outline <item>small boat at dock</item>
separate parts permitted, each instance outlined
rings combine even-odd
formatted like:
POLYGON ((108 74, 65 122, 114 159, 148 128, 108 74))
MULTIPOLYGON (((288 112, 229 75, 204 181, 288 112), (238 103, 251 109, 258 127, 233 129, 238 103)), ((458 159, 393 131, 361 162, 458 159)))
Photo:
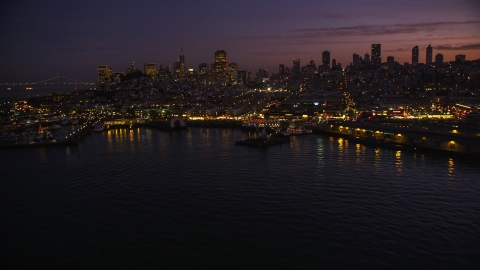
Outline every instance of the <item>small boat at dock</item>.
POLYGON ((53 130, 57 130, 62 128, 61 125, 55 124, 54 124, 50 126, 50 129, 53 130))
POLYGON ((288 143, 290 142, 290 137, 281 135, 271 136, 266 133, 265 129, 264 128, 262 132, 259 137, 260 138, 251 138, 235 142, 236 145, 248 146, 253 147, 263 147, 275 145, 279 144, 288 143))
POLYGON ((104 131, 105 127, 103 123, 101 122, 97 122, 99 123, 95 124, 94 129, 95 132, 100 132, 104 131))

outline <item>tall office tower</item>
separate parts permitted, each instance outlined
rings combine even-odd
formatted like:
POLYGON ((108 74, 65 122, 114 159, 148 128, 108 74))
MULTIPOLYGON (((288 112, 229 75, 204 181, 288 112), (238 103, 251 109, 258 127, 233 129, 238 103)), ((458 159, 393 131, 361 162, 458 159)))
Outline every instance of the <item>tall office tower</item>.
POLYGON ((387 59, 387 65, 390 69, 391 68, 394 66, 394 56, 388 56, 387 59))
POLYGON ((197 73, 202 74, 207 74, 208 72, 208 66, 210 66, 206 63, 203 63, 199 65, 199 72, 197 73))
POLYGON ((166 78, 169 77, 170 74, 168 73, 167 68, 162 65, 159 65, 158 70, 158 77, 162 78, 166 78))
POLYGON ((372 44, 371 53, 371 61, 373 65, 377 68, 380 67, 381 63, 381 44, 372 44))
POLYGON ((426 64, 428 64, 432 63, 433 49, 430 44, 429 44, 426 50, 426 64))
POLYGON ((257 74, 257 79, 262 82, 263 82, 263 80, 269 77, 269 74, 268 69, 260 68, 258 73, 257 74))
POLYGON ((466 60, 466 56, 464 54, 460 54, 455 56, 455 61, 464 61, 466 60))
POLYGON ((355 67, 356 68, 361 66, 360 56, 358 54, 354 53, 353 56, 353 67, 355 67))
POLYGON ((306 65, 305 70, 308 73, 313 74, 316 70, 317 72, 317 68, 315 63, 313 59, 309 62, 310 63, 306 65))
POLYGON ((441 53, 437 54, 435 58, 435 62, 437 66, 441 66, 443 63, 443 54, 439 54, 441 53))
POLYGON ((248 82, 255 80, 253 79, 251 71, 247 71, 246 75, 247 81, 248 82))
POLYGON ((207 76, 208 80, 208 84, 214 84, 215 82, 216 77, 215 72, 215 63, 211 63, 210 66, 210 70, 207 76))
POLYGON ((416 46, 412 48, 412 64, 414 65, 418 65, 419 55, 419 48, 420 47, 416 46))
POLYGON ((285 65, 284 64, 280 64, 279 67, 279 74, 281 75, 285 74, 285 65))
POLYGON ((153 79, 155 79, 157 75, 156 64, 157 63, 147 63, 145 64, 144 65, 144 74, 152 78, 153 79))
POLYGON ((237 84, 238 82, 238 77, 239 65, 236 63, 231 63, 227 66, 229 66, 228 70, 229 76, 229 82, 233 85, 237 84))
POLYGON ((245 71, 240 71, 238 72, 239 76, 239 83, 243 85, 246 85, 247 81, 247 71, 243 70, 245 71))
POLYGON ((215 79, 217 82, 221 82, 226 83, 228 80, 228 58, 227 53, 223 50, 217 50, 215 53, 215 79))
POLYGON ((185 61, 183 51, 183 47, 181 47, 181 53, 180 51, 179 61, 178 72, 177 74, 178 78, 182 80, 185 79, 185 75, 186 71, 185 66, 185 61))
POLYGON ((130 73, 134 73, 136 69, 135 70, 135 65, 133 60, 131 63, 130 73))
POLYGON ((208 70, 209 65, 207 63, 203 63, 199 65, 199 69, 198 73, 199 81, 204 84, 207 84, 208 80, 209 68, 208 70))
POLYGON ((110 67, 107 66, 109 65, 99 65, 98 68, 98 82, 102 83, 103 82, 111 82, 112 78, 112 71, 110 67))
POLYGON ((332 70, 335 70, 337 67, 336 59, 333 59, 332 62, 332 70))
POLYGON ((322 54, 322 67, 325 71, 326 70, 330 69, 330 52, 328 51, 323 51, 322 54))
POLYGON ((364 56, 364 60, 366 63, 370 63, 370 56, 367 52, 364 56))
POLYGON ((293 62, 292 73, 296 74, 300 73, 300 59, 293 59, 293 62))
POLYGON ((180 61, 177 61, 173 63, 173 73, 174 79, 179 80, 183 79, 182 78, 182 72, 181 65, 180 61))

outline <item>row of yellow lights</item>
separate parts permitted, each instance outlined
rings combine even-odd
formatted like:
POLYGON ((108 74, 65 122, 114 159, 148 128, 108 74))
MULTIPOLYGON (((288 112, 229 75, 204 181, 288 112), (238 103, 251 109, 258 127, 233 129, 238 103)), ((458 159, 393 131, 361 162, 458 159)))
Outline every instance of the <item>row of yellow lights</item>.
MULTIPOLYGON (((397 134, 397 137, 402 137, 402 135, 401 134, 397 134)), ((450 144, 455 144, 455 142, 454 141, 450 141, 450 144)), ((355 130, 361 130, 365 131, 365 129, 362 129, 358 128, 355 130)), ((375 131, 375 133, 381 133, 383 132, 378 131, 375 131)), ((345 127, 341 126, 338 128, 342 129, 345 127)), ((457 133, 456 129, 455 131, 454 129, 453 133, 457 133)), ((346 127, 344 128, 348 130, 349 127, 346 127)), ((333 127, 333 125, 330 126, 333 127)), ((424 136, 423 138, 425 138, 424 136)))

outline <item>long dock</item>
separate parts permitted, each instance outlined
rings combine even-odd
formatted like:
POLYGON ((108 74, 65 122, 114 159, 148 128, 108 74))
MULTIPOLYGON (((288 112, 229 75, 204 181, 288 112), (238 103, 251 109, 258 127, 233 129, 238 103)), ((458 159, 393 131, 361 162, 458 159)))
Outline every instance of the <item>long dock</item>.
POLYGON ((385 125, 369 123, 343 122, 334 122, 332 123, 326 123, 313 129, 313 133, 331 136, 341 137, 353 142, 368 145, 399 150, 405 150, 419 152, 429 152, 468 156, 480 156, 480 135, 468 134, 462 134, 453 132, 430 131, 430 130, 414 128, 402 128, 385 125))

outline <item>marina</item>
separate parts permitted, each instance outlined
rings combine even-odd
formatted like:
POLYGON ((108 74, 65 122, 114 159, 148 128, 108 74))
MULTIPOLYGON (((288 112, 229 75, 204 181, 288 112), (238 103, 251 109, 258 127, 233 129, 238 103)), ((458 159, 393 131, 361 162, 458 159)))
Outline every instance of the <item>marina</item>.
POLYGON ((26 126, 14 129, 3 130, 0 136, 0 149, 15 148, 41 147, 62 146, 67 146, 72 144, 76 144, 87 135, 92 132, 90 125, 92 120, 88 120, 79 125, 78 120, 74 120, 68 125, 64 125, 52 124, 48 125, 39 123, 30 124, 26 126))
MULTIPOLYGON (((378 147, 402 151, 427 152, 466 156, 480 156, 480 140, 478 136, 455 132, 445 132, 398 128, 382 125, 377 125, 369 123, 343 122, 329 122, 309 129, 302 126, 295 127, 291 125, 285 129, 278 128, 274 129, 268 128, 248 127, 244 130, 253 130, 253 136, 234 141, 235 145, 254 147, 266 147, 290 142, 290 136, 298 136, 308 134, 313 134, 340 137, 347 139, 352 142, 372 147, 378 147)), ((0 149, 15 148, 61 146, 76 144, 86 136, 94 132, 102 132, 106 130, 116 129, 152 128, 166 131, 187 130, 189 122, 185 122, 180 118, 172 118, 161 121, 146 121, 139 119, 106 119, 100 120, 91 118, 79 126, 77 118, 68 120, 68 125, 61 125, 50 122, 50 125, 32 124, 21 129, 0 132, 0 149)), ((243 127, 211 125, 209 123, 208 128, 215 128, 244 129, 243 127)))

